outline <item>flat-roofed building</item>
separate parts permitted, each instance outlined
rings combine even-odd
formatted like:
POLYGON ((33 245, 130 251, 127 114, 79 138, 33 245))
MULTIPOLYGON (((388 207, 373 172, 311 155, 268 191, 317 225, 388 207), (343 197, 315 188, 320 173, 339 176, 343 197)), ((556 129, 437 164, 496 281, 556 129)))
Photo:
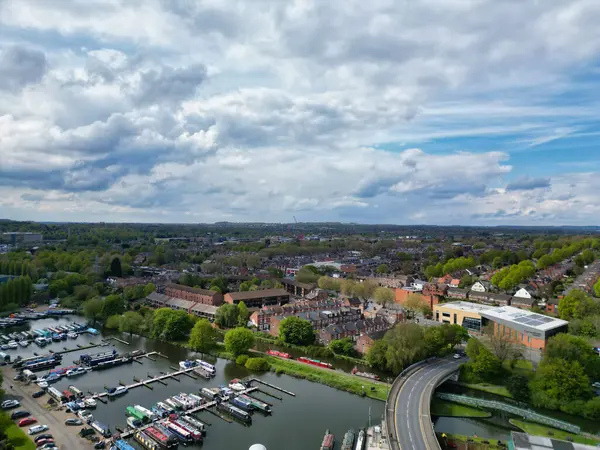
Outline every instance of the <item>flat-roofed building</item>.
POLYGON ((224 302, 232 304, 237 304, 243 301, 248 308, 253 307, 262 307, 270 305, 282 305, 290 302, 290 294, 285 289, 279 288, 275 288, 273 289, 268 289, 253 291, 249 291, 231 292, 224 295, 224 302))
POLYGON ((568 331, 568 322, 560 319, 509 306, 499 307, 480 312, 483 320, 493 323, 494 333, 510 337, 515 342, 533 349, 544 349, 549 338, 559 333, 568 331))
POLYGON ((218 306, 223 303, 223 296, 220 292, 186 286, 178 284, 171 283, 166 285, 164 292, 167 296, 191 301, 196 303, 200 303, 209 305, 218 306))
POLYGON ((481 333, 485 324, 482 318, 482 313, 496 308, 493 306, 475 303, 458 301, 459 302, 453 302, 434 305, 433 309, 434 313, 434 317, 436 321, 444 323, 461 325, 470 332, 477 333, 481 333))

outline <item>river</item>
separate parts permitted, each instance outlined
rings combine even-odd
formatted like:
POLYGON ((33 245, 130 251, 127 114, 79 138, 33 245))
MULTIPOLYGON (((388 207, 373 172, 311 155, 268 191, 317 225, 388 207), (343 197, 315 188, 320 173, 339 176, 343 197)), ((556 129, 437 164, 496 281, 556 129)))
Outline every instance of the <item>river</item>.
MULTIPOLYGON (((295 398, 266 387, 260 388, 283 398, 282 401, 260 394, 256 396, 273 404, 273 414, 267 417, 255 412, 251 426, 245 426, 236 422, 228 423, 206 411, 198 414, 200 420, 210 423, 203 449, 208 450, 246 450, 254 443, 261 443, 269 450, 281 449, 298 450, 318 449, 326 428, 330 429, 340 440, 348 429, 368 426, 370 410, 373 423, 380 423, 384 408, 383 402, 356 396, 321 385, 283 375, 266 373, 257 375, 260 379, 295 393, 295 398)), ((129 352, 136 349, 159 352, 169 358, 156 357, 156 362, 146 358, 141 359, 142 364, 133 363, 116 368, 92 372, 76 378, 64 379, 55 384, 56 389, 65 390, 71 383, 83 391, 100 392, 104 390, 104 386, 113 387, 118 385, 120 381, 127 384, 133 383, 133 377, 146 378, 148 374, 157 375, 161 372, 173 371, 169 366, 177 366, 180 360, 202 357, 183 348, 166 343, 135 336, 118 336, 130 342, 130 346, 112 340, 112 346, 64 354, 62 366, 69 365, 83 353, 96 353, 113 347, 120 352, 129 352)), ((129 405, 139 404, 148 408, 157 402, 180 392, 197 393, 200 388, 227 384, 231 379, 251 375, 246 369, 226 360, 203 357, 217 365, 217 376, 211 380, 195 379, 180 375, 179 382, 169 379, 166 386, 153 382, 153 390, 141 387, 132 390, 125 395, 98 406, 93 412, 94 417, 114 430, 116 425, 125 428, 126 421, 125 408, 129 405)), ((83 335, 76 339, 51 344, 44 349, 32 345, 12 351, 13 357, 17 353, 24 357, 39 353, 45 353, 49 349, 56 351, 85 344, 91 341, 98 343, 102 337, 83 335)), ((41 328, 83 320, 76 318, 44 319, 32 323, 31 328, 41 328)))

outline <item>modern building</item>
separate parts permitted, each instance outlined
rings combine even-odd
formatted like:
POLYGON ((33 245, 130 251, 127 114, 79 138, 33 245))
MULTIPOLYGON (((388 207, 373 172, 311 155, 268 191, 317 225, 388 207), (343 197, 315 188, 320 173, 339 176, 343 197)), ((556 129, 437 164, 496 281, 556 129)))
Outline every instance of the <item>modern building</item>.
POLYGON ((178 284, 171 283, 166 285, 164 294, 169 297, 187 300, 198 303, 215 306, 220 306, 223 302, 223 296, 220 292, 191 287, 178 284))
POLYGON ((433 306, 434 318, 438 322, 461 325, 470 332, 475 333, 482 333, 485 324, 481 314, 486 311, 496 309, 493 306, 475 303, 458 301, 449 303, 438 304, 433 306))
POLYGON ((549 338, 559 333, 568 331, 568 322, 563 320, 508 306, 499 308, 492 308, 487 310, 481 311, 481 315, 484 325, 488 322, 493 324, 494 329, 494 333, 510 337, 515 342, 523 345, 529 348, 541 350, 544 349, 549 338))
POLYGON ((286 290, 292 295, 300 297, 304 297, 314 290, 316 286, 314 284, 304 283, 289 279, 282 279, 281 282, 286 290))
POLYGON ((38 233, 26 232, 5 232, 0 235, 0 243, 15 246, 33 244, 40 244, 43 240, 43 235, 38 233))
POLYGON ((164 294, 154 292, 146 297, 146 303, 156 308, 169 308, 177 310, 183 310, 191 314, 211 320, 209 321, 214 321, 218 307, 188 300, 170 297, 164 294))
POLYGON ((248 308, 255 307, 262 307, 270 305, 282 305, 290 302, 290 294, 284 289, 276 288, 274 289, 268 289, 252 291, 248 291, 232 292, 225 294, 224 299, 225 303, 236 304, 243 302, 248 308))

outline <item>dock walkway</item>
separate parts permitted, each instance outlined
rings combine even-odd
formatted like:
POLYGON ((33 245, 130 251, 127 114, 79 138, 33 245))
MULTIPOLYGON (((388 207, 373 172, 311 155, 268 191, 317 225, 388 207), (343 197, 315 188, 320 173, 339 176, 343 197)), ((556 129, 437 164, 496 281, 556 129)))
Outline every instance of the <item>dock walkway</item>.
MULTIPOLYGON (((175 377, 181 375, 186 374, 194 369, 192 368, 188 368, 178 371, 169 373, 144 380, 139 381, 129 385, 125 385, 128 390, 142 386, 146 386, 152 383, 175 377)), ((107 396, 108 394, 106 391, 101 393, 93 394, 92 398, 95 399, 101 398, 107 396)))
MULTIPOLYGON (((211 401, 190 409, 181 412, 182 415, 186 415, 193 414, 206 410, 212 407, 217 405, 217 401, 211 401)), ((121 438, 126 439, 130 437, 135 433, 139 431, 143 431, 162 419, 163 418, 158 418, 153 421, 141 427, 134 429, 125 431, 125 432, 120 434, 121 438)), ((247 389, 239 392, 237 395, 248 394, 253 392, 259 389, 255 387, 251 387, 247 389)))
POLYGON ((296 395, 295 393, 291 392, 279 387, 261 380, 256 378, 249 378, 245 380, 251 383, 254 382, 262 384, 268 387, 284 393, 295 397, 296 395))

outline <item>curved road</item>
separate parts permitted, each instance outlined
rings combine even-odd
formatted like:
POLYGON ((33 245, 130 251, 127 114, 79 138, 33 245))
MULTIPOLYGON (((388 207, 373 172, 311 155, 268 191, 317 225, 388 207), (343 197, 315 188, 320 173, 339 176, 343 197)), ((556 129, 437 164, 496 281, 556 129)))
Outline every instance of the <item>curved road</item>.
POLYGON ((436 450, 440 448, 432 426, 430 415, 430 403, 435 389, 444 379, 457 369, 463 361, 451 359, 440 359, 419 368, 396 382, 390 393, 388 401, 387 422, 391 443, 392 450, 436 450))

